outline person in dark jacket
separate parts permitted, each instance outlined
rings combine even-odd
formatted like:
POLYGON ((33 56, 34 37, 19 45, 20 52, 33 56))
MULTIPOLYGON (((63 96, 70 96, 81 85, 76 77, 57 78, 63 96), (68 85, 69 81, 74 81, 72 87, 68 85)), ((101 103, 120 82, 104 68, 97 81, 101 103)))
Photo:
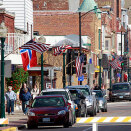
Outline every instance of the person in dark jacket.
POLYGON ((28 90, 28 88, 24 88, 23 91, 25 91, 20 94, 20 99, 22 102, 22 108, 24 115, 26 115, 28 111, 28 109, 27 105, 29 105, 29 101, 31 98, 31 94, 28 90))

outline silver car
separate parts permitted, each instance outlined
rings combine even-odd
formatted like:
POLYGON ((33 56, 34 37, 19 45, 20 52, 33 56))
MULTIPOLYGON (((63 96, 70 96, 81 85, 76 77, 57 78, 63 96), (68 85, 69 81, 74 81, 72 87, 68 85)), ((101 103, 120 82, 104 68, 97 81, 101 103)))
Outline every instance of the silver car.
POLYGON ((105 94, 104 96, 104 92, 101 90, 93 90, 94 93, 96 93, 96 99, 98 99, 99 103, 99 107, 102 112, 107 112, 107 99, 105 94))
POLYGON ((78 85, 74 86, 68 86, 64 88, 70 89, 68 88, 73 89, 77 89, 81 90, 84 95, 86 97, 85 101, 86 99, 87 113, 86 114, 91 116, 95 116, 97 112, 96 100, 95 95, 91 90, 89 86, 87 85, 78 85))

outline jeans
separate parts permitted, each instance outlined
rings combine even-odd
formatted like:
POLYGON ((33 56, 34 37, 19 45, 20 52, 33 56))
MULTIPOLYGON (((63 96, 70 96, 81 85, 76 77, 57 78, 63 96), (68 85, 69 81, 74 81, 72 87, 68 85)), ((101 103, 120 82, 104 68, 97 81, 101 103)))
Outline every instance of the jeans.
POLYGON ((10 100, 8 101, 7 102, 7 110, 9 114, 10 112, 10 110, 12 114, 14 111, 14 100, 10 100))
POLYGON ((29 101, 22 101, 22 109, 24 114, 26 114, 27 113, 29 108, 26 106, 29 105, 29 101))

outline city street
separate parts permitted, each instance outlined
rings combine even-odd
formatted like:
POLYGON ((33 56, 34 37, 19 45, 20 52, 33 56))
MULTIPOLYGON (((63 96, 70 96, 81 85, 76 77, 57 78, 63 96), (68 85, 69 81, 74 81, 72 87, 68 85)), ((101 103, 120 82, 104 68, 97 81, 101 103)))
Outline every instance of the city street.
MULTIPOLYGON (((117 117, 124 116, 131 116, 131 102, 125 101, 121 102, 118 102, 108 103, 108 112, 104 112, 106 113, 101 112, 97 114, 97 117, 104 117, 119 116, 117 117)), ((38 129, 34 129, 34 131, 40 130, 53 131, 92 131, 92 125, 90 124, 74 124, 73 127, 68 128, 58 127, 60 126, 56 127, 57 126, 53 127, 39 127, 38 129)), ((130 131, 131 129, 131 123, 127 123, 123 124, 124 123, 120 123, 114 124, 116 123, 110 124, 111 123, 107 124, 99 124, 99 126, 98 130, 101 131, 123 131, 127 130, 125 131, 130 131)), ((25 131, 29 129, 24 129, 20 131, 25 131)))

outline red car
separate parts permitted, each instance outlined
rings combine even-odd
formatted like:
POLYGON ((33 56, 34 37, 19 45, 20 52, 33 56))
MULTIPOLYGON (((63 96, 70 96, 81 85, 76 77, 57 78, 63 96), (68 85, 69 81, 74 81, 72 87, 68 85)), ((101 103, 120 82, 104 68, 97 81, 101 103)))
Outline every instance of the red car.
POLYGON ((60 95, 49 95, 47 96, 39 96, 35 98, 30 109, 29 108, 28 117, 27 125, 29 129, 33 128, 37 128, 39 126, 59 125, 63 125, 64 127, 68 127, 72 125, 73 124, 72 119, 73 116, 72 115, 70 102, 69 104, 68 102, 64 96, 60 95))

